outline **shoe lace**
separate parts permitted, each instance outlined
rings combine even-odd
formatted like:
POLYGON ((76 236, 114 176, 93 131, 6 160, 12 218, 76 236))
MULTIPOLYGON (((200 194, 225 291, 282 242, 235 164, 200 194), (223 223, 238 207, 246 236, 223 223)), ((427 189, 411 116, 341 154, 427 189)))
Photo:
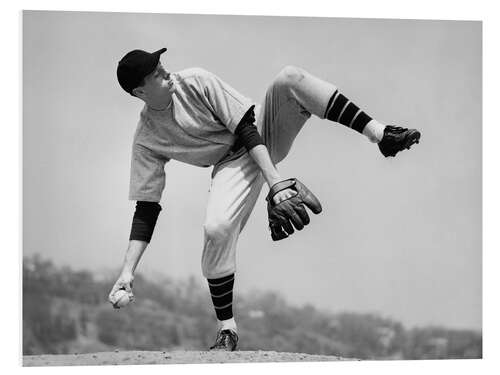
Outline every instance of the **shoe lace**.
POLYGON ((217 336, 217 337, 215 345, 216 347, 220 347, 225 345, 226 341, 228 338, 226 333, 220 332, 219 333, 217 336))
POLYGON ((408 130, 409 129, 401 127, 393 126, 389 126, 390 130, 393 132, 398 133, 402 133, 408 130))
POLYGON ((218 333, 215 344, 211 347, 214 348, 221 348, 227 346, 227 342, 231 339, 231 335, 229 331, 225 330, 223 330, 218 333))

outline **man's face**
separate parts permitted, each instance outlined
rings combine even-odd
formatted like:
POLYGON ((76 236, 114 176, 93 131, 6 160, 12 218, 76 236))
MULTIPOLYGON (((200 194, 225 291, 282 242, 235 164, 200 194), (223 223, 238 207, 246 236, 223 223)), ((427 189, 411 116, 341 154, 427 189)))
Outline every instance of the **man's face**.
POLYGON ((172 85, 170 78, 170 73, 166 71, 159 61, 155 70, 145 77, 144 81, 144 85, 138 88, 139 92, 143 93, 144 97, 150 100, 155 100, 163 98, 169 94, 169 90, 172 85))

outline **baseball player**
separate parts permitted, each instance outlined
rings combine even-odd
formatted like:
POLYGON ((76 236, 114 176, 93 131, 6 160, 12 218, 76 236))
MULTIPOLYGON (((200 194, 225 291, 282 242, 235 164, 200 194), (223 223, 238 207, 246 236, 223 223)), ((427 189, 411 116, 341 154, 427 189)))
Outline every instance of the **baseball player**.
POLYGON ((233 290, 236 269, 235 254, 238 238, 252 211, 264 183, 268 185, 267 206, 272 240, 281 240, 304 228, 310 221, 307 209, 318 215, 321 210, 321 204, 311 191, 296 178, 283 178, 275 166, 286 157, 297 135, 311 115, 343 125, 365 136, 378 147, 383 156, 391 157, 419 142, 420 134, 418 130, 385 125, 372 118, 340 92, 337 87, 297 67, 287 66, 279 72, 268 88, 263 103, 259 105, 243 95, 214 74, 200 68, 193 68, 171 73, 162 66, 159 58, 167 49, 163 48, 152 53, 136 49, 126 54, 118 63, 117 76, 120 85, 128 93, 144 102, 133 141, 131 167, 129 199, 136 202, 129 241, 121 274, 109 294, 109 301, 116 307, 115 292, 125 290, 133 299, 132 286, 136 267, 151 238, 161 208, 159 204, 165 184, 164 166, 171 159, 202 167, 213 167, 204 227, 204 240, 201 264, 203 275, 207 280, 218 324, 215 344, 209 349, 234 351, 238 344, 237 326, 232 312, 233 290))

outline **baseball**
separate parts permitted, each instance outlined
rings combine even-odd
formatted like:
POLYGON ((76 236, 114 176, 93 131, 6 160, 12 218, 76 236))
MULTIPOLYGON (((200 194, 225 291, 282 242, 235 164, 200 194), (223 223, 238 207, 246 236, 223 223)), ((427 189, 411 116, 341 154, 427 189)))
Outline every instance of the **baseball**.
POLYGON ((125 290, 121 289, 114 293, 115 304, 114 302, 113 306, 117 308, 121 308, 127 305, 130 301, 129 295, 125 290))

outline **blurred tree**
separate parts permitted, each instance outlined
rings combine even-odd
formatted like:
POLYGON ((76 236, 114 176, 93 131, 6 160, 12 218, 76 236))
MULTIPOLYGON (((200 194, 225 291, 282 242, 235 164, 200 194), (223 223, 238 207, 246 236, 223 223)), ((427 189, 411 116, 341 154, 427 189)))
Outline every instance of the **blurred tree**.
MULTIPOLYGON (((96 279, 89 271, 75 271, 68 267, 57 267, 36 254, 23 260, 23 354, 64 353, 78 350, 87 352, 109 350, 116 348, 135 350, 166 350, 178 348, 205 350, 213 343, 215 318, 206 285, 199 285, 193 277, 183 281, 173 281, 167 278, 153 281, 138 273, 133 286, 137 302, 119 310, 113 310, 107 301, 107 293, 115 280, 109 279, 96 279)), ((465 330, 452 330, 440 327, 429 327, 406 330, 400 323, 375 314, 341 313, 337 314, 321 311, 310 305, 299 307, 291 306, 276 292, 253 291, 244 295, 235 292, 235 315, 239 323, 241 350, 267 350, 334 355, 365 359, 401 358, 412 359, 435 358, 482 358, 482 337, 480 332, 465 330)))

